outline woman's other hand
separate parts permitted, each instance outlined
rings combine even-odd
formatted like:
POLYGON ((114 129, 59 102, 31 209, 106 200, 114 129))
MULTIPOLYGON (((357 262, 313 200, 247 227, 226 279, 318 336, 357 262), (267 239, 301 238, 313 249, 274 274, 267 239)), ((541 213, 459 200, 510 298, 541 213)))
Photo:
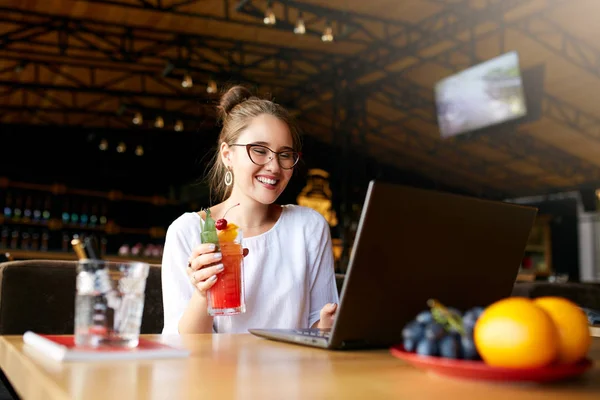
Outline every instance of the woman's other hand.
POLYGON ((335 319, 337 308, 337 304, 333 303, 328 303, 321 309, 320 314, 320 319, 316 326, 319 329, 328 329, 332 328, 335 319))

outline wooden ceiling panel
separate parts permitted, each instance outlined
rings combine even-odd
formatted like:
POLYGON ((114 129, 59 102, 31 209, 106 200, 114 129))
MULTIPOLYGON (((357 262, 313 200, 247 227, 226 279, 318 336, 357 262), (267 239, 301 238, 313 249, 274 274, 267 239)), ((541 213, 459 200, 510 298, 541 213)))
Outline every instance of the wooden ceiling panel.
MULTIPOLYGON (((500 30, 493 34, 487 35, 483 38, 476 41, 475 47, 476 55, 483 60, 488 60, 493 58, 505 52, 505 45, 504 41, 505 36, 505 32, 500 30)), ((467 54, 462 54, 462 58, 459 62, 464 62, 467 57, 467 54)))
POLYGON ((480 142, 476 141, 470 142, 466 141, 459 144, 460 147, 472 153, 478 155, 482 159, 488 162, 495 164, 502 165, 509 162, 513 160, 514 156, 505 152, 500 151, 480 142))
POLYGON ((565 2, 548 13, 548 19, 559 26, 566 28, 569 34, 595 48, 600 50, 600 44, 596 39, 600 34, 600 27, 598 23, 598 16, 600 13, 600 2, 593 0, 578 0, 575 2, 565 2))
POLYGON ((546 174, 546 171, 538 166, 534 165, 530 163, 525 160, 517 160, 515 161, 511 161, 503 166, 517 173, 525 175, 539 177, 542 175, 546 174))
MULTIPOLYGON (((431 45, 425 48, 418 53, 419 58, 429 58, 444 52, 456 46, 457 42, 454 38, 449 38, 442 40, 438 41, 431 45)), ((458 38, 462 41, 464 39, 458 38)))
POLYGON ((546 187, 553 187, 564 188, 562 187, 570 188, 575 187, 583 183, 586 181, 584 177, 574 178, 568 179, 555 176, 550 176, 545 179, 546 187))
POLYGON ((436 82, 452 74, 452 71, 447 68, 435 63, 426 63, 422 65, 417 69, 414 69, 406 73, 405 75, 409 80, 413 81, 419 85, 428 88, 433 88, 436 82))
POLYGON ((368 99, 367 102, 366 107, 369 113, 371 113, 376 116, 378 116, 387 121, 392 121, 405 115, 402 111, 397 109, 391 104, 385 104, 381 102, 368 99))
POLYGON ((402 124, 406 127, 422 134, 425 136, 430 137, 438 141, 439 137, 439 131, 437 128, 437 126, 428 121, 418 118, 409 118, 402 124))
POLYGON ((521 1, 518 7, 513 8, 504 13, 503 17, 504 21, 508 22, 512 22, 523 18, 529 15, 537 13, 542 10, 544 10, 549 3, 548 0, 533 0, 529 1, 521 1))
MULTIPOLYGON (((598 166, 600 166, 600 140, 591 140, 565 125, 559 124, 547 118, 544 118, 536 124, 535 128, 527 132, 532 136, 576 157, 598 166)), ((540 156, 544 156, 542 153, 540 156)))
MULTIPOLYGON (((545 65, 545 76, 544 87, 546 91, 588 112, 596 112, 595 102, 600 99, 600 91, 590 91, 589 88, 600 84, 600 75, 595 75, 576 65, 571 61, 545 47, 518 31, 511 30, 506 33, 505 38, 508 48, 515 49, 519 52, 521 67, 525 69, 539 65, 545 65)), ((561 40, 558 36, 556 40, 561 40)))
POLYGON ((302 2, 310 4, 330 7, 341 10, 370 15, 382 18, 413 23, 428 17, 442 9, 442 6, 433 2, 426 0, 404 0, 400 2, 396 0, 379 0, 375 2, 371 1, 339 0, 329 0, 325 2, 322 0, 305 0, 302 2))

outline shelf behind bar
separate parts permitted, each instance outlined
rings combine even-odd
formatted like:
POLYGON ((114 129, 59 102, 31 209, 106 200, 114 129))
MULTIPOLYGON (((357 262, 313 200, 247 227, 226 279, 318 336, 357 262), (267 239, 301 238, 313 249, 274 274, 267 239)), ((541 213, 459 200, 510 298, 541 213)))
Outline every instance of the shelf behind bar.
POLYGON ((61 184, 55 184, 51 185, 12 181, 5 177, 0 177, 0 187, 5 188, 12 188, 24 190, 40 191, 45 192, 50 192, 56 195, 67 194, 77 195, 87 197, 95 197, 104 198, 113 201, 119 201, 123 200, 148 203, 158 206, 169 205, 180 205, 179 201, 168 199, 163 196, 144 196, 124 194, 119 191, 110 191, 108 192, 74 188, 70 188, 61 184))
POLYGON ((32 220, 27 220, 23 219, 18 221, 11 220, 7 220, 0 214, 0 225, 21 225, 41 228, 45 228, 52 231, 65 230, 76 230, 98 232, 103 232, 110 235, 123 234, 129 234, 148 235, 154 238, 162 238, 166 236, 166 231, 163 227, 140 228, 131 228, 118 226, 114 222, 109 220, 106 224, 92 227, 75 224, 65 224, 59 219, 51 219, 45 222, 36 222, 32 220))
MULTIPOLYGON (((76 260, 77 258, 74 253, 70 253, 50 251, 45 252, 43 251, 35 251, 0 248, 0 254, 8 253, 12 256, 14 260, 25 259, 35 259, 58 260, 76 260)), ((129 256, 107 255, 101 258, 108 261, 134 261, 143 262, 151 264, 161 264, 161 257, 147 257, 129 256)))

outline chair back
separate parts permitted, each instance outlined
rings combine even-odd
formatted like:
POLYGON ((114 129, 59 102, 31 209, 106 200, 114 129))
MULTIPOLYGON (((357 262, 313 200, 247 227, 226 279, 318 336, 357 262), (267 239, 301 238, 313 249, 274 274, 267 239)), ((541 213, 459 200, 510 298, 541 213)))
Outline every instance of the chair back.
MULTIPOLYGON (((22 334, 28 330, 46 334, 74 334, 74 317, 76 270, 77 262, 68 260, 24 260, 0 263, 0 334, 6 335, 13 334, 22 334)), ((161 332, 163 327, 163 316, 161 274, 160 265, 151 265, 145 291, 145 301, 141 329, 141 333, 155 334, 161 332)))

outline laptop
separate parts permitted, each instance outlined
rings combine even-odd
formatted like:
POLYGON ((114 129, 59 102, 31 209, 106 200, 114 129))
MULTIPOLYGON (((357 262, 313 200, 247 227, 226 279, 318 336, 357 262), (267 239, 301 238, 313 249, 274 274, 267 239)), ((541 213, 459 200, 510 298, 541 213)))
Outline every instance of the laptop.
POLYGON ((502 298, 510 296, 537 212, 536 208, 435 191, 370 181, 340 296, 340 301, 333 327, 325 331, 317 329, 249 329, 250 333, 263 338, 335 350, 350 349, 385 348, 402 342, 402 328, 421 311, 427 309, 427 299, 434 298, 446 305, 463 311, 475 306, 486 306, 502 298))

